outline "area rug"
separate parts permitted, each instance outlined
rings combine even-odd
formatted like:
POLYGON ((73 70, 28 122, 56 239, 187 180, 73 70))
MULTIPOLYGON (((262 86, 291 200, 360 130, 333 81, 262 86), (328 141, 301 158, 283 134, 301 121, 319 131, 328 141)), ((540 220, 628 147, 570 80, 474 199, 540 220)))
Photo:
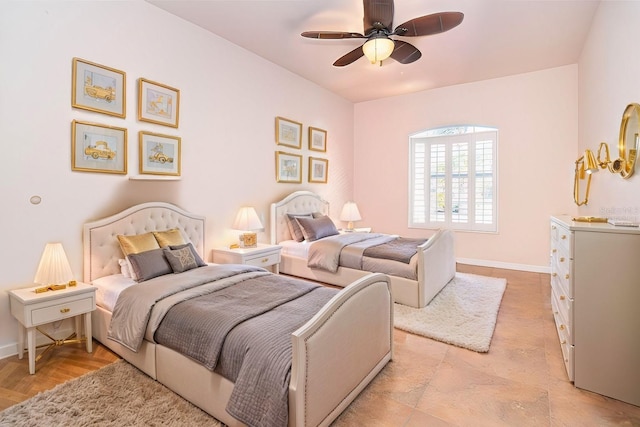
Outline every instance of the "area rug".
POLYGON ((220 427, 221 423, 137 369, 125 361, 120 360, 100 369, 64 383, 0 412, 0 426, 169 426, 205 426, 220 427))
POLYGON ((506 286, 506 279, 489 277, 457 272, 455 276, 427 306, 421 309, 395 304, 394 323, 396 328, 478 352, 488 352, 495 326, 500 305, 506 286))

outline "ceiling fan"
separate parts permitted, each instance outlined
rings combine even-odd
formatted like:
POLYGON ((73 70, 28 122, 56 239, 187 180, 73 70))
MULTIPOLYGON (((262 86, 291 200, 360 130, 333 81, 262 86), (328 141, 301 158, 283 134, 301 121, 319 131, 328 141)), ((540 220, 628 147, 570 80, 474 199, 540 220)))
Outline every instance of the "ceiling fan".
POLYGON ((421 58, 421 52, 414 46, 404 41, 391 39, 390 36, 399 36, 406 37, 423 36, 441 33, 449 30, 457 26, 462 22, 464 14, 460 12, 441 12, 414 18, 398 26, 392 31, 392 26, 394 11, 394 0, 363 0, 364 10, 364 34, 349 32, 325 31, 310 31, 301 33, 302 37, 321 39, 340 39, 361 38, 368 39, 363 45, 349 52, 334 62, 333 65, 339 67, 348 65, 365 55, 373 64, 378 63, 390 57, 403 64, 409 64, 421 58))

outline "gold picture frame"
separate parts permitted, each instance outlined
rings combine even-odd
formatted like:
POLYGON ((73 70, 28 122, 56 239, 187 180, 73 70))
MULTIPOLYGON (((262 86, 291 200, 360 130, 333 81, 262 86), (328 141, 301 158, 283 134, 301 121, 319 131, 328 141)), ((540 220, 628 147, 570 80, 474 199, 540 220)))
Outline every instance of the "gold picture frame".
POLYGON ((327 131, 319 128, 313 127, 308 127, 308 146, 309 150, 322 152, 326 152, 327 131))
POLYGON ((126 72, 78 58, 73 58, 72 65, 72 107, 114 116, 122 118, 126 118, 126 72))
POLYGON ((327 183, 328 175, 328 159, 319 158, 313 157, 309 157, 308 163, 308 179, 309 183, 327 183))
POLYGON ((278 145, 282 145, 299 149, 302 147, 302 123, 281 117, 276 117, 276 142, 278 145))
POLYGON ((276 181, 280 183, 302 183, 302 156, 300 155, 278 151, 276 154, 276 181))
POLYGON ((166 135, 151 132, 139 131, 139 174, 181 176, 181 138, 176 136, 166 135))
POLYGON ((125 174, 127 173, 127 129, 123 128, 73 120, 72 127, 71 167, 73 171, 125 174))
POLYGON ((158 124, 175 128, 178 128, 179 118, 180 90, 163 84, 151 81, 141 77, 138 81, 138 120, 158 124))

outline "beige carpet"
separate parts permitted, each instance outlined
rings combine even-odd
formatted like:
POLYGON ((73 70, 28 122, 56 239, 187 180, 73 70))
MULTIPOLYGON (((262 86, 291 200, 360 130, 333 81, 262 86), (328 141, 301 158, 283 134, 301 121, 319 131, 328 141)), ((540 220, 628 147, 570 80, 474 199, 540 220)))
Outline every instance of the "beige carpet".
POLYGON ((394 323, 396 328, 478 352, 488 352, 503 294, 506 288, 506 280, 501 278, 495 278, 463 273, 456 273, 456 275, 428 305, 421 309, 395 304, 394 323))
POLYGON ((103 368, 64 383, 0 412, 0 426, 174 426, 207 426, 218 427, 223 425, 210 416, 137 369, 125 361, 118 361, 103 368))

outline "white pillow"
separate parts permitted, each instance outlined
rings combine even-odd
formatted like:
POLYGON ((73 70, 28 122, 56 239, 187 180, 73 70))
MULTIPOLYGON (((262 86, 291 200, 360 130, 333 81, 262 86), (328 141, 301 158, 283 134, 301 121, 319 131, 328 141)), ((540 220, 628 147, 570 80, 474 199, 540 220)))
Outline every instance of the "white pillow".
POLYGON ((132 278, 132 274, 131 273, 132 270, 130 264, 127 259, 119 259, 119 263, 121 270, 121 274, 126 278, 132 278))

